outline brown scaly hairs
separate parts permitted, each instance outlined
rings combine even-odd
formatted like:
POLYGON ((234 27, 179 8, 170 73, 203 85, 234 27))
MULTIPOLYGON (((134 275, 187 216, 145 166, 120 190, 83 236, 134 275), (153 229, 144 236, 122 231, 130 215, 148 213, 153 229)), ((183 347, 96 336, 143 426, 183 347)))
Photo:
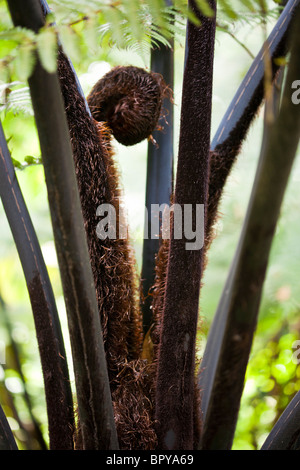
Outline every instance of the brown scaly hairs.
MULTIPOLYGON (((98 239, 96 229, 99 219, 96 215, 97 207, 101 204, 112 204, 116 210, 118 228, 119 224, 119 206, 121 194, 118 172, 113 158, 112 135, 124 145, 132 145, 146 138, 150 138, 162 111, 162 103, 165 97, 171 97, 171 92, 160 75, 149 72, 137 67, 116 67, 97 82, 87 99, 92 115, 87 112, 85 101, 78 91, 75 77, 64 54, 59 51, 58 71, 68 122, 81 204, 96 292, 106 355, 116 426, 121 449, 154 450, 158 444, 154 426, 153 387, 154 383, 154 368, 148 360, 142 358, 142 321, 138 302, 139 286, 135 266, 133 251, 128 239, 98 239)), ((80 432, 80 418, 78 418, 78 427, 75 438, 77 449, 81 447, 80 432)))
POLYGON ((145 139, 149 138, 156 127, 161 113, 162 103, 165 96, 171 97, 171 93, 160 74, 146 71, 142 68, 131 66, 124 67, 120 66, 114 68, 95 84, 88 97, 88 103, 94 119, 100 122, 106 122, 111 132, 118 142, 126 146, 133 145, 145 139))

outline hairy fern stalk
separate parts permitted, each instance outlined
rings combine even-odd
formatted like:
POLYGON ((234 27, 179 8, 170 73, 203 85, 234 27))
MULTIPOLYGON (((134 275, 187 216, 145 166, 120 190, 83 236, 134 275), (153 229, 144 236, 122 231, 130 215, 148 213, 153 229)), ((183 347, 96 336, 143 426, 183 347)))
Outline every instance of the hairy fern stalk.
MULTIPOLYGON (((79 449, 166 450, 184 450, 212 448, 230 448, 233 435, 251 340, 248 330, 247 344, 238 355, 235 342, 231 350, 232 334, 224 354, 207 349, 209 367, 202 376, 196 358, 196 344, 200 288, 220 199, 228 176, 251 124, 264 98, 264 73, 255 61, 262 62, 260 53, 254 61, 253 68, 263 75, 252 73, 244 92, 229 111, 215 145, 210 142, 214 48, 217 23, 215 0, 176 1, 172 4, 163 0, 108 2, 102 4, 80 0, 61 2, 53 1, 59 22, 55 24, 46 1, 30 0, 31 17, 20 0, 8 0, 16 27, 10 31, 10 38, 18 44, 14 65, 24 79, 28 78, 41 144, 54 231, 67 308, 76 380, 77 418, 69 447, 79 449), (145 329, 141 312, 139 282, 130 240, 121 237, 101 239, 96 235, 97 209, 103 203, 115 207, 118 227, 122 192, 113 150, 113 137, 124 145, 134 145, 158 132, 164 99, 173 100, 170 86, 159 73, 131 66, 114 68, 98 81, 85 99, 66 51, 74 51, 74 43, 59 39, 80 35, 80 23, 87 27, 89 45, 96 37, 103 44, 113 42, 120 47, 137 47, 142 55, 153 45, 168 47, 174 34, 182 31, 182 18, 188 18, 186 56, 183 85, 178 162, 173 194, 170 199, 177 204, 205 204, 205 244, 200 250, 186 250, 186 239, 176 240, 172 227, 170 240, 163 240, 156 258, 155 277, 151 292, 152 314, 145 329), (81 230, 73 241, 63 215, 64 202, 74 194, 74 216, 81 230), (49 118, 40 99, 50 107, 43 86, 56 97, 59 108, 49 118), (56 149, 52 133, 58 121, 65 132, 60 134, 61 148, 56 149), (230 387, 230 358, 236 379, 235 387, 230 387), (73 259, 78 259, 84 275, 82 279, 73 259), (220 395, 222 385, 226 386, 226 399, 220 395), (66 174, 65 187, 62 175, 67 166, 66 174), (228 428, 218 426, 219 422, 225 423, 228 428), (234 417, 230 414, 231 398, 234 417)), ((271 38, 271 81, 275 78, 279 67, 274 58, 288 53, 288 27, 298 6, 298 0, 290 0, 271 38)), ((229 292, 216 316, 217 333, 212 327, 212 345, 221 334, 222 345, 227 344, 230 327, 236 327, 234 320, 227 324, 222 315, 227 314, 227 296, 240 287, 244 298, 252 293, 245 285, 233 284, 238 261, 234 261, 228 280, 229 292)), ((218 6, 223 25, 229 20, 236 22, 241 18, 226 0, 220 0, 218 6)), ((16 448, 4 415, 0 407, 0 441, 8 448, 16 448)), ((293 144, 282 190, 283 195, 300 133, 291 123, 293 144)), ((242 0, 244 17, 255 14, 264 4, 242 0)), ((299 72, 295 59, 300 50, 296 41, 292 50, 291 75, 299 72)), ((279 116, 285 122, 284 112, 289 111, 294 123, 299 123, 299 115, 284 105, 279 116)), ((4 105, 7 109, 26 96, 22 89, 19 96, 11 96, 4 105)), ((52 429, 56 449, 59 445, 58 434, 52 429)), ((262 288, 264 276, 259 276, 257 292, 262 288)), ((299 431, 293 424, 293 440, 299 431)), ((251 325, 251 335, 256 325, 254 320, 251 325)), ((272 435, 268 447, 276 439, 272 435)))

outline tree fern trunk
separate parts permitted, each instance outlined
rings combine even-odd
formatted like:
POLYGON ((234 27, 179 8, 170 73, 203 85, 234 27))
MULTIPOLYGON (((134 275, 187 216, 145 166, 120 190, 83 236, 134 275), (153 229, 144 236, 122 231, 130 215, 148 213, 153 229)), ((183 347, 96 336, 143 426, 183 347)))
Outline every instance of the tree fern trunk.
MULTIPOLYGON (((156 413, 159 447, 163 449, 193 449, 195 423, 193 414, 195 397, 194 390, 195 346, 198 317, 198 306, 201 276, 203 267, 203 250, 186 250, 187 239, 183 235, 182 239, 171 238, 167 272, 166 287, 158 362, 158 369, 156 389, 156 413)), ((190 5, 201 22, 200 28, 190 22, 188 29, 188 53, 184 75, 179 150, 174 202, 182 207, 186 204, 192 204, 194 216, 196 204, 206 204, 208 187, 210 134, 212 87, 215 29, 215 18, 207 18, 200 14, 192 0, 190 5)), ((211 6, 215 10, 215 3, 210 1, 211 6)))

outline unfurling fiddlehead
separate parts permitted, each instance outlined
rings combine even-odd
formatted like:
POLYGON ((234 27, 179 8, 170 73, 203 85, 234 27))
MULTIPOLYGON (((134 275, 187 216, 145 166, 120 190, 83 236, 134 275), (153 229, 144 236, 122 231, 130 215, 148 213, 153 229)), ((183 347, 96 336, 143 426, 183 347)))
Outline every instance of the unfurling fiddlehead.
POLYGON ((165 95, 169 93, 168 88, 160 76, 135 67, 117 67, 97 82, 87 100, 93 117, 87 113, 84 100, 78 91, 73 72, 64 54, 60 51, 58 69, 69 127, 80 197, 103 333, 110 383, 120 447, 124 449, 153 449, 157 443, 153 423, 153 403, 151 394, 153 379, 151 365, 140 358, 142 347, 142 323, 139 310, 138 297, 138 282, 135 271, 135 261, 129 241, 125 238, 119 238, 117 233, 115 238, 98 239, 96 231, 98 221, 97 208, 102 204, 111 204, 116 210, 116 227, 119 227, 121 193, 118 174, 113 158, 111 134, 123 144, 131 145, 151 136, 161 112, 161 104, 165 95))
POLYGON ((120 66, 114 68, 95 84, 88 97, 88 103, 93 116, 95 120, 106 122, 117 141, 126 146, 135 144, 149 137, 155 129, 160 116, 162 103, 163 98, 169 91, 165 84, 161 75, 156 73, 150 73, 141 68, 132 66, 124 67, 120 66))

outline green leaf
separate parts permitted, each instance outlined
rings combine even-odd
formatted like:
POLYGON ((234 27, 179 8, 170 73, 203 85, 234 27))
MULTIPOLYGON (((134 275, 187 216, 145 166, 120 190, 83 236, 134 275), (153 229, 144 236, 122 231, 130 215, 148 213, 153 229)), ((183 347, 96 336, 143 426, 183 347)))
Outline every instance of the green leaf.
POLYGON ((26 162, 27 166, 30 165, 34 165, 41 164, 42 162, 41 158, 32 156, 31 155, 27 155, 26 157, 25 155, 24 161, 26 162))
POLYGON ((231 6, 229 2, 226 0, 220 0, 220 4, 222 7, 225 13, 229 18, 230 19, 237 19, 237 14, 231 6))
POLYGON ((253 4, 251 0, 240 0, 243 5, 250 11, 252 12, 255 11, 255 6, 253 4))
POLYGON ((95 51, 96 53, 98 46, 99 42, 98 25, 97 16, 92 16, 88 18, 88 19, 85 23, 84 33, 85 41, 89 51, 95 51))
POLYGON ((81 45, 80 36, 74 30, 71 26, 67 25, 60 25, 58 33, 60 38, 63 45, 64 50, 66 53, 71 59, 74 58, 79 59, 77 58, 81 56, 81 45))
POLYGON ((22 112, 32 116, 33 114, 29 89, 30 88, 26 87, 18 88, 21 82, 10 82, 10 81, 0 86, 0 94, 1 98, 0 111, 11 111, 15 114, 22 112))
POLYGON ((11 60, 9 60, 6 58, 1 60, 0 61, 0 80, 6 83, 10 81, 10 77, 11 73, 10 72, 10 64, 11 60))
POLYGON ((142 39, 143 33, 143 24, 140 20, 139 14, 138 14, 140 10, 140 2, 137 0, 123 0, 124 8, 124 13, 128 22, 130 25, 132 32, 132 33, 136 40, 140 41, 142 39))
POLYGON ((31 31, 21 27, 16 27, 9 30, 5 30, 0 32, 0 39, 3 40, 9 41, 14 41, 18 43, 20 43, 25 40, 29 42, 33 42, 35 37, 35 34, 31 31))
POLYGON ((203 14, 204 15, 208 17, 212 17, 214 16, 214 12, 211 8, 207 1, 208 0, 196 0, 197 5, 200 10, 203 14))
POLYGON ((48 13, 45 18, 45 26, 50 26, 54 24, 55 24, 55 17, 54 13, 48 13))
POLYGON ((113 7, 109 7, 105 12, 105 17, 110 26, 109 29, 109 33, 113 40, 116 44, 118 47, 122 47, 124 44, 124 38, 122 32, 122 27, 124 23, 124 17, 121 12, 117 9, 113 7))
POLYGON ((16 72, 18 76, 21 81, 26 81, 31 75, 33 71, 36 59, 35 51, 35 47, 32 43, 28 43, 24 42, 26 43, 20 45, 17 50, 17 54, 14 63, 16 72))
POLYGON ((17 160, 11 157, 12 161, 14 167, 22 170, 23 168, 22 163, 17 160))
POLYGON ((47 72, 52 73, 56 72, 57 64, 57 39, 55 30, 52 28, 43 28, 40 32, 37 37, 37 48, 40 60, 43 66, 47 72))

